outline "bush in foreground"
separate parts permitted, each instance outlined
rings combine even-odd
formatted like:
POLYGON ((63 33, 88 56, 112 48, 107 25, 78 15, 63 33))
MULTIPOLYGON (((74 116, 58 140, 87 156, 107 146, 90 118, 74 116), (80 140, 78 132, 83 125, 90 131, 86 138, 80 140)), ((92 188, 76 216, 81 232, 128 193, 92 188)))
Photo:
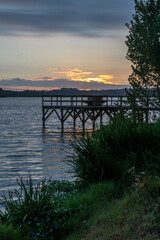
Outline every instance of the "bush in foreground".
POLYGON ((119 189, 116 184, 112 181, 95 185, 92 185, 86 189, 79 188, 79 184, 77 182, 57 181, 45 181, 34 187, 31 177, 25 183, 23 179, 19 179, 19 184, 22 188, 22 195, 19 191, 15 190, 15 192, 9 194, 9 199, 5 194, 4 199, 4 204, 6 208, 6 212, 0 214, 1 220, 3 223, 2 228, 3 230, 1 235, 1 227, 0 230, 0 240, 25 240, 29 239, 36 240, 48 240, 55 239, 53 240, 65 239, 68 234, 80 227, 81 223, 96 211, 99 211, 99 208, 104 207, 113 199, 119 195, 119 189), (18 198, 14 201, 13 196, 18 198), (50 201, 48 198, 49 195, 50 201))
POLYGON ((137 173, 143 171, 152 172, 152 174, 159 174, 160 172, 160 121, 153 123, 134 123, 131 119, 127 119, 123 118, 115 118, 111 124, 106 126, 102 126, 99 131, 94 132, 90 137, 89 134, 86 138, 82 138, 79 142, 74 143, 73 145, 75 152, 69 162, 73 166, 73 170, 76 176, 86 184, 94 183, 107 180, 124 181, 128 175, 129 178, 129 170, 134 168, 137 173))
MULTIPOLYGON (((112 181, 89 185, 89 187, 81 190, 81 192, 77 192, 77 184, 66 182, 52 182, 48 187, 47 191, 52 191, 51 198, 53 200, 52 195, 56 194, 52 189, 56 189, 57 194, 63 195, 60 197, 58 203, 54 202, 55 206, 55 217, 49 224, 51 231, 43 232, 37 235, 33 234, 38 232, 39 226, 38 224, 34 224, 30 230, 32 230, 32 235, 27 232, 15 230, 28 223, 17 221, 20 217, 18 216, 22 207, 18 202, 16 203, 17 207, 17 214, 14 213, 14 208, 10 208, 3 217, 3 225, 0 229, 0 240, 19 240, 36 239, 41 240, 52 239, 56 240, 63 239, 94 239, 104 237, 104 239, 129 239, 139 239, 138 237, 143 236, 143 239, 154 239, 154 236, 159 236, 160 212, 160 204, 159 200, 160 194, 160 180, 158 177, 153 178, 147 175, 148 176, 143 176, 141 183, 135 185, 127 191, 121 191, 119 184, 112 181), (59 223, 58 228, 55 230, 55 222, 59 223), (7 225, 7 221, 12 222, 12 224, 7 225), (14 223, 16 219, 17 223, 16 228, 14 223), (57 211, 63 213, 57 215, 57 211), (68 233, 72 234, 67 238, 68 233), (62 191, 66 191, 64 195, 62 191)), ((42 218, 37 219, 37 223, 43 221, 47 225, 45 213, 40 217, 42 218)), ((29 211, 26 218, 32 215, 29 211)), ((26 202, 23 206, 24 210, 26 207, 26 202)), ((32 210, 34 212, 35 208, 35 204, 32 210)), ((37 212, 37 217, 40 215, 37 212)))
POLYGON ((30 239, 39 240, 47 240, 60 239, 66 232, 66 222, 68 217, 73 210, 68 206, 68 202, 76 195, 75 184, 63 181, 61 183, 54 181, 53 182, 44 180, 40 183, 38 185, 34 185, 31 177, 29 177, 26 182, 21 178, 17 180, 20 190, 16 190, 13 192, 9 192, 9 196, 3 195, 4 205, 5 209, 5 213, 1 212, 0 217, 2 223, 8 226, 11 224, 17 228, 18 228, 22 236, 26 236, 30 239))

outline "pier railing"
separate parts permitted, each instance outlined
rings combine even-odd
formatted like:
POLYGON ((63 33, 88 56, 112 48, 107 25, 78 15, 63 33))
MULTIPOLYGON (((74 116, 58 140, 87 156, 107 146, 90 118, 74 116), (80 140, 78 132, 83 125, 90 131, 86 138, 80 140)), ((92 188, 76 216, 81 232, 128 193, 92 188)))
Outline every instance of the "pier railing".
MULTIPOLYGON (((92 108, 97 107, 95 108, 102 107, 115 107, 122 106, 123 108, 127 108, 130 106, 130 102, 128 100, 126 96, 108 96, 88 95, 79 95, 81 96, 75 95, 77 96, 69 95, 64 96, 60 95, 54 95, 56 96, 50 95, 43 95, 42 98, 42 106, 45 107, 49 107, 54 108, 52 107, 58 108, 62 108, 66 107, 69 108, 76 107, 74 108, 87 107, 92 108)), ((139 107, 140 108, 148 108, 151 110, 160 109, 152 105, 155 100, 154 96, 152 100, 151 97, 149 101, 148 101, 141 99, 135 99, 134 102, 135 106, 139 107)))
POLYGON ((69 107, 74 107, 78 108, 83 107, 87 107, 91 108, 98 107, 107 107, 111 106, 114 107, 118 105, 121 106, 127 106, 129 105, 126 97, 124 96, 116 96, 118 97, 112 96, 90 96, 86 95, 80 96, 56 96, 44 95, 42 98, 42 105, 44 106, 60 108, 69 107))

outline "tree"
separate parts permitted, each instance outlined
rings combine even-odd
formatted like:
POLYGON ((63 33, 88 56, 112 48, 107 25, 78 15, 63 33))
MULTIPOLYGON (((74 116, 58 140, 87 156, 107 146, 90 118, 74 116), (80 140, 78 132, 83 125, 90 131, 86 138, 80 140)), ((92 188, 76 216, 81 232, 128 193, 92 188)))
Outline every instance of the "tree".
POLYGON ((131 67, 133 72, 129 77, 129 84, 131 85, 131 89, 127 92, 130 99, 135 96, 140 101, 144 100, 144 104, 148 104, 148 100, 151 95, 155 94, 159 100, 156 104, 160 104, 160 0, 135 0, 135 12, 133 15, 133 20, 126 24, 129 30, 129 34, 127 37, 126 44, 128 48, 127 55, 127 59, 131 61, 132 63, 131 67))

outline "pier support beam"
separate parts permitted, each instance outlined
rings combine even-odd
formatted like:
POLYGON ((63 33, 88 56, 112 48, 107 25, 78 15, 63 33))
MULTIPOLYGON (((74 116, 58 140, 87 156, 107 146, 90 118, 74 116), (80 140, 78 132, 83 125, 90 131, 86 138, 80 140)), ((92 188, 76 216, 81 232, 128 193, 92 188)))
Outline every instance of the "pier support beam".
POLYGON ((92 115, 93 116, 92 125, 93 131, 95 131, 95 112, 93 110, 92 115))
POLYGON ((63 113, 63 109, 61 109, 61 131, 63 134, 64 130, 64 120, 63 113))
POLYGON ((103 125, 103 119, 102 121, 103 113, 101 110, 100 117, 100 125, 103 125))
POLYGON ((43 114, 42 118, 43 126, 43 130, 45 127, 45 112, 44 107, 41 108, 43 109, 42 112, 43 110, 42 114, 43 114))
POLYGON ((76 111, 74 109, 73 116, 73 126, 75 132, 76 126, 76 111))
POLYGON ((83 109, 82 111, 82 125, 83 133, 85 133, 85 113, 83 109))

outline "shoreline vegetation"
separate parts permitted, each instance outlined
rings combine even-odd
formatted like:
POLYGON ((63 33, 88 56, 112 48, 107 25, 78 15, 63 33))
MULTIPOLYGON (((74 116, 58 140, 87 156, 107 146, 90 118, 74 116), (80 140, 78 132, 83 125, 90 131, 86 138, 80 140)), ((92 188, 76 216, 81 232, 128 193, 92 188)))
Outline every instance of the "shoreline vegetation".
POLYGON ((148 240, 160 238, 160 152, 159 144, 160 142, 160 120, 153 123, 146 123, 136 122, 123 116, 116 117, 111 124, 106 126, 102 126, 99 130, 73 144, 74 149, 74 153, 68 162, 72 167, 74 173, 77 180, 72 182, 62 181, 43 180, 39 185, 34 185, 31 175, 26 179, 20 178, 16 181, 20 188, 3 196, 3 203, 6 210, 0 213, 0 239, 3 240, 54 240, 81 240, 110 240, 143 239, 148 240))
POLYGON ((0 98, 3 97, 41 97, 44 95, 82 95, 93 95, 91 94, 99 95, 118 96, 125 96, 126 94, 125 89, 117 89, 99 90, 88 90, 90 91, 75 89, 77 88, 62 88, 58 90, 52 90, 48 91, 42 90, 43 91, 33 90, 27 90, 19 91, 5 90, 1 88, 0 89, 0 98))

